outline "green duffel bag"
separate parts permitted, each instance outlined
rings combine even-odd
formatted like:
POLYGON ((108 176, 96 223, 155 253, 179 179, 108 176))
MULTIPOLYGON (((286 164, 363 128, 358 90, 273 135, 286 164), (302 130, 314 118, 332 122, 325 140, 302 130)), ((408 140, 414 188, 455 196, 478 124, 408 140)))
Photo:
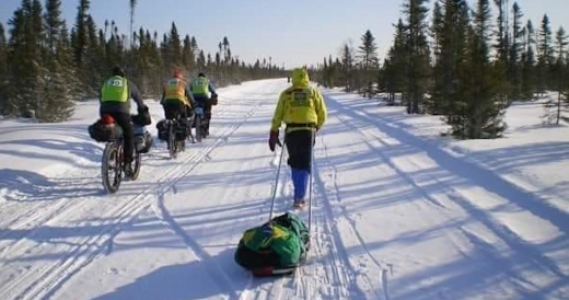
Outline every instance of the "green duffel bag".
POLYGON ((271 220, 263 225, 246 230, 243 235, 239 243, 235 256, 235 261, 244 268, 250 271, 256 276, 266 276, 285 275, 292 274, 296 268, 304 262, 309 248, 309 233, 306 226, 296 214, 286 213, 271 220))

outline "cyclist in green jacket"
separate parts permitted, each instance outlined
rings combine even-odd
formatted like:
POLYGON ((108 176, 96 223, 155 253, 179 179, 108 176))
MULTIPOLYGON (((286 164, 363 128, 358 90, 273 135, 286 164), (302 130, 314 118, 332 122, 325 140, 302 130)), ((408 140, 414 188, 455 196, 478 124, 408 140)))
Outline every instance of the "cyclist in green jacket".
POLYGON ((136 102, 139 114, 148 114, 148 108, 144 103, 140 91, 136 85, 126 78, 125 72, 119 67, 115 67, 112 72, 112 76, 105 80, 101 89, 100 100, 100 116, 109 115, 113 117, 115 121, 123 130, 124 146, 124 153, 125 171, 128 177, 132 172, 131 163, 133 159, 134 143, 134 129, 131 121, 130 106, 130 97, 136 102))

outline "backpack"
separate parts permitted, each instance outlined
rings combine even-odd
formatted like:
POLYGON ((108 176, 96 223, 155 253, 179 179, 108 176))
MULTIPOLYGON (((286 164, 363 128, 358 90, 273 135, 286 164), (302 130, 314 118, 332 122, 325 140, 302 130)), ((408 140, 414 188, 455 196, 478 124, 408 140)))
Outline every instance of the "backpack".
POLYGON ((303 263, 309 249, 309 233, 306 226, 297 215, 289 213, 285 213, 260 226, 249 229, 245 231, 240 241, 236 252, 234 258, 237 263, 244 268, 253 272, 253 275, 258 276, 288 275, 293 273, 296 267, 303 263))
POLYGON ((91 138, 98 142, 107 142, 118 138, 122 136, 122 129, 119 125, 115 124, 103 124, 102 120, 97 120, 96 122, 88 127, 88 131, 91 138))
POLYGON ((146 129, 145 127, 135 126, 134 129, 134 143, 136 150, 140 153, 148 153, 150 150, 153 144, 153 139, 151 135, 146 129))
POLYGON ((167 123, 165 119, 163 119, 158 122, 156 126, 159 140, 163 141, 167 141, 168 139, 168 127, 167 123))

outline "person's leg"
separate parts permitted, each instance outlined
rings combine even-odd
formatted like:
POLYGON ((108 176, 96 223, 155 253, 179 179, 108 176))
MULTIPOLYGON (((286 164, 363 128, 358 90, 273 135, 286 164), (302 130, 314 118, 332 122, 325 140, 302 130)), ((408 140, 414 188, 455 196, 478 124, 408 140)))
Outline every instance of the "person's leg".
POLYGON ((134 143, 134 130, 130 114, 117 113, 113 115, 117 124, 122 128, 123 132, 124 150, 123 148, 124 154, 124 164, 128 164, 133 161, 134 143))
POLYGON ((185 104, 181 103, 179 103, 177 107, 177 111, 180 116, 180 126, 183 130, 183 135, 184 139, 186 139, 188 135, 188 131, 187 129, 189 125, 188 126, 188 121, 187 116, 188 118, 187 110, 185 104))
POLYGON ((163 105, 165 118, 171 120, 175 118, 177 110, 177 106, 176 106, 171 103, 164 103, 163 105))
POLYGON ((306 193, 311 166, 312 148, 312 133, 308 130, 300 130, 298 131, 294 131, 286 135, 285 139, 287 148, 289 155, 288 163, 291 168, 291 176, 294 187, 294 198, 295 202, 302 201, 304 200, 306 193))
POLYGON ((207 120, 206 130, 206 134, 209 135, 209 131, 211 120, 211 114, 212 106, 210 101, 206 101, 205 104, 205 113, 207 120))

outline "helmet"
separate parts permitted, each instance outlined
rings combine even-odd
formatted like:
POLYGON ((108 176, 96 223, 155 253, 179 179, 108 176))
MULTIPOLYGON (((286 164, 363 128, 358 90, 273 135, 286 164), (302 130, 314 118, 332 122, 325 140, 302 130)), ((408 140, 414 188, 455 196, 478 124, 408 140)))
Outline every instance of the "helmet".
POLYGON ((202 72, 201 71, 198 75, 198 77, 205 77, 205 74, 202 72))
POLYGON ((177 68, 176 68, 173 73, 174 78, 182 79, 183 78, 183 74, 181 70, 177 68))
POLYGON ((125 71, 118 65, 113 68, 112 73, 113 76, 117 76, 126 77, 126 75, 125 71))

